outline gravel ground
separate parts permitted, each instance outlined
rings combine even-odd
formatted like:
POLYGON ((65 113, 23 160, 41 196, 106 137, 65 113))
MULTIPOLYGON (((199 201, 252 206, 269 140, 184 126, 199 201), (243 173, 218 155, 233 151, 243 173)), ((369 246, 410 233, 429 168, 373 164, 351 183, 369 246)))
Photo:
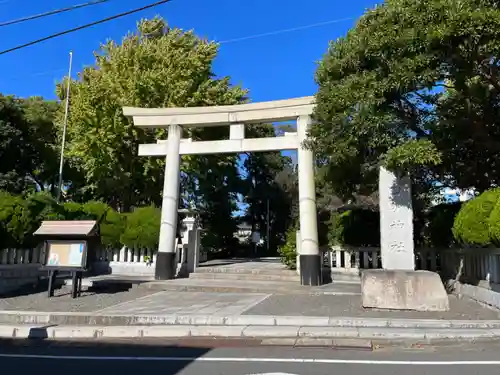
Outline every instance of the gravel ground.
POLYGON ((500 311, 484 307, 469 299, 459 299, 454 296, 450 296, 450 311, 446 312, 385 311, 369 309, 363 309, 361 306, 361 296, 304 295, 272 295, 264 301, 245 311, 243 315, 283 315, 306 316, 333 316, 379 318, 438 319, 475 320, 493 320, 500 319, 500 311))
POLYGON ((0 297, 0 310, 30 311, 47 312, 92 312, 156 293, 145 288, 133 288, 129 290, 112 292, 108 291, 88 291, 83 288, 81 297, 74 299, 71 298, 71 290, 68 286, 55 290, 54 297, 50 298, 47 297, 47 291, 19 296, 0 297))

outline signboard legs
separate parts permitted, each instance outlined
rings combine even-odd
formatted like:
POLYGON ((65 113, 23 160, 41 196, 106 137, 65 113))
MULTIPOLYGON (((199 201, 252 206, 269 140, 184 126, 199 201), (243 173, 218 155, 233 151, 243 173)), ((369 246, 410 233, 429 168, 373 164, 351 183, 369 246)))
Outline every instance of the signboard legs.
POLYGON ((49 298, 54 296, 54 285, 58 271, 56 270, 50 270, 49 273, 48 293, 48 296, 49 298))

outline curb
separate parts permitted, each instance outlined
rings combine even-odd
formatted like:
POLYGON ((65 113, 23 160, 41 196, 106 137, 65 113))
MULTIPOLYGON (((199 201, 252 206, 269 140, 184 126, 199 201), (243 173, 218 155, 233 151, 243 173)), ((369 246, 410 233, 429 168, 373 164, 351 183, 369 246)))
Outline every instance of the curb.
POLYGON ((34 325, 101 326, 111 327, 116 326, 214 326, 230 327, 235 326, 251 326, 284 327, 292 326, 307 327, 346 328, 384 328, 407 329, 500 329, 500 320, 447 320, 425 319, 398 319, 376 318, 344 317, 281 316, 253 315, 182 315, 127 315, 99 313, 39 312, 21 311, 0 311, 0 325, 21 325, 30 324, 34 325))
POLYGON ((301 339, 307 340, 358 339, 369 340, 373 339, 386 340, 419 340, 423 341, 440 340, 470 340, 500 338, 500 329, 419 329, 334 327, 274 326, 208 326, 185 325, 165 326, 55 326, 5 325, 0 327, 0 337, 5 338, 40 339, 99 339, 114 338, 194 338, 198 337, 243 338, 258 338, 281 339, 281 344, 285 343, 282 339, 301 339))

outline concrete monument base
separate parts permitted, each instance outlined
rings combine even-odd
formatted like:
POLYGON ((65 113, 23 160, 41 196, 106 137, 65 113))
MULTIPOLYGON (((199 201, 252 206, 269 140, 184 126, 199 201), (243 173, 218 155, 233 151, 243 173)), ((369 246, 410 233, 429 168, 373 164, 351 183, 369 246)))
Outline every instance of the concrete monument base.
POLYGON ((401 310, 428 311, 449 311, 449 305, 448 295, 438 274, 430 271, 394 270, 381 270, 367 270, 362 272, 361 280, 362 298, 362 306, 365 308, 371 308, 401 310))

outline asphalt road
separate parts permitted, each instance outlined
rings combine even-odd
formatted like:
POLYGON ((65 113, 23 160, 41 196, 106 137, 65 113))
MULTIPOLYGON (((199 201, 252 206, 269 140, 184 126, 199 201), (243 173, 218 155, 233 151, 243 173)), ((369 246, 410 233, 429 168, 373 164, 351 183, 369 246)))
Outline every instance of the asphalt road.
POLYGON ((110 342, 92 341, 81 343, 37 341, 22 341, 2 340, 0 344, 0 368, 10 371, 15 371, 16 375, 40 373, 69 373, 73 375, 130 374, 193 375, 237 375, 260 374, 335 375, 496 375, 500 373, 499 342, 493 343, 415 347, 384 346, 372 352, 362 351, 336 351, 331 349, 307 348, 309 349, 249 346, 209 348, 207 344, 203 347, 191 347, 155 340, 140 342, 136 340, 126 340, 110 342))

